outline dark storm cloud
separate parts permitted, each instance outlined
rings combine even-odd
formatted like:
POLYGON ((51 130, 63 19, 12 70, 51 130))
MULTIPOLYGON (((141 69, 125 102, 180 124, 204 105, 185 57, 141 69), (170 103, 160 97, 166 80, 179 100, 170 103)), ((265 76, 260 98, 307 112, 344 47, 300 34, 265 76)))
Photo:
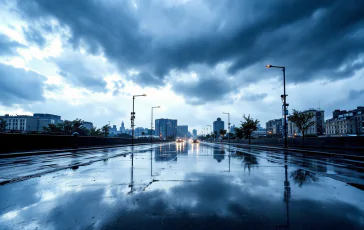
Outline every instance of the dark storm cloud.
MULTIPOLYGON (((192 8, 198 6, 195 1, 180 7, 172 7, 161 9, 153 0, 147 4, 141 0, 137 11, 132 8, 128 0, 121 3, 93 1, 63 1, 39 0, 22 2, 18 6, 29 18, 43 20, 53 16, 64 26, 69 27, 72 35, 70 41, 76 47, 85 43, 90 53, 104 52, 108 59, 117 64, 122 72, 126 68, 135 68, 143 72, 143 76, 134 79, 140 84, 154 84, 159 79, 162 83, 171 70, 184 70, 193 64, 201 64, 213 67, 217 64, 226 61, 232 63, 227 73, 236 77, 238 82, 253 82, 280 74, 264 68, 267 63, 287 66, 287 81, 296 83, 321 78, 327 78, 333 80, 349 77, 364 66, 363 61, 352 64, 356 59, 364 57, 364 1, 323 0, 319 1, 242 1, 204 1, 211 14, 203 14, 201 10, 192 8), (148 25, 155 33, 150 32, 143 27, 147 22, 142 18, 157 11, 157 15, 146 19, 155 20, 160 16, 161 20, 148 25)), ((205 85, 187 86, 186 91, 182 91, 182 87, 178 85, 173 87, 188 98, 190 94, 197 96, 204 90, 205 85)), ((229 89, 236 90, 237 86, 229 89)), ((221 97, 215 96, 216 101, 221 97)))
POLYGON ((147 72, 142 72, 138 74, 131 77, 132 80, 138 84, 143 87, 150 86, 148 87, 153 87, 164 86, 164 80, 165 79, 154 76, 147 72))
POLYGON ((204 104, 208 101, 216 101, 224 99, 227 95, 233 91, 234 87, 229 81, 223 79, 215 78, 202 78, 197 81, 189 82, 177 82, 173 85, 172 90, 178 94, 184 95, 186 99, 186 103, 196 105, 204 104))
POLYGON ((16 54, 16 48, 21 47, 23 47, 24 46, 16 42, 11 40, 6 36, 5 35, 0 33, 0 56, 12 55, 16 54))
POLYGON ((17 68, 11 67, 13 66, 5 65, 0 63, 0 104, 8 106, 14 104, 19 104, 31 102, 36 101, 43 101, 43 88, 45 77, 39 74, 32 71, 27 71, 23 69, 17 68))

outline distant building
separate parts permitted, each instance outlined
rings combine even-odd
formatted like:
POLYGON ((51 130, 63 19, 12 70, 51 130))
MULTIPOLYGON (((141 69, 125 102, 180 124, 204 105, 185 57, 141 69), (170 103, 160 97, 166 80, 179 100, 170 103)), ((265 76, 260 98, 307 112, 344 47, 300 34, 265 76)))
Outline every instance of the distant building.
POLYGON ((177 120, 173 119, 165 119, 161 118, 163 119, 156 119, 155 122, 155 135, 159 135, 163 138, 170 137, 175 138, 177 134, 177 120))
POLYGON ((61 116, 52 114, 42 113, 35 113, 34 112, 33 117, 37 119, 37 130, 35 131, 42 131, 43 127, 48 127, 49 124, 56 124, 54 125, 64 122, 61 120, 61 116))
POLYGON ((4 119, 7 123, 7 127, 6 128, 7 130, 22 131, 37 131, 38 127, 38 119, 32 116, 26 115, 16 115, 14 116, 7 114, 4 116, 0 116, 0 118, 4 119))
POLYGON ((92 127, 93 129, 93 123, 91 122, 83 121, 82 125, 87 129, 90 130, 92 127))
POLYGON ((263 137, 267 135, 267 130, 263 128, 259 125, 258 124, 257 130, 253 131, 252 134, 253 137, 263 137))
MULTIPOLYGON (((316 123, 310 127, 305 133, 305 135, 313 135, 318 136, 323 135, 325 134, 325 130, 324 111, 322 110, 311 109, 301 112, 304 113, 314 113, 314 117, 308 122, 312 121, 316 123)), ((288 120, 288 135, 289 137, 300 136, 302 131, 297 128, 296 124, 288 120)))
POLYGON ((230 128, 230 133, 235 134, 235 125, 232 125, 230 128))
POLYGON ((130 129, 125 129, 125 134, 133 135, 132 134, 132 130, 130 129))
POLYGON ((192 134, 194 137, 197 137, 197 130, 195 129, 193 129, 192 134))
POLYGON ((122 133, 125 133, 125 128, 124 123, 122 120, 121 126, 119 131, 122 133))
POLYGON ((347 134, 363 135, 364 133, 364 106, 358 106, 357 109, 352 110, 348 111, 344 110, 337 110, 333 111, 333 118, 326 120, 326 135, 332 136, 339 135, 349 135, 347 134))
POLYGON ((188 125, 179 125, 181 126, 177 126, 177 137, 184 137, 188 136, 188 125))
POLYGON ((283 124, 283 119, 273 119, 275 120, 271 120, 267 122, 266 123, 266 133, 269 135, 282 135, 283 131, 283 127, 282 122, 283 124))
POLYGON ((143 132, 145 136, 146 135, 148 134, 147 130, 144 129, 146 128, 141 127, 137 127, 136 129, 135 127, 134 134, 136 136, 143 136, 143 132))
POLYGON ((224 121, 221 120, 221 118, 217 118, 217 120, 213 122, 213 132, 217 132, 218 137, 220 135, 219 132, 221 129, 224 130, 224 121))

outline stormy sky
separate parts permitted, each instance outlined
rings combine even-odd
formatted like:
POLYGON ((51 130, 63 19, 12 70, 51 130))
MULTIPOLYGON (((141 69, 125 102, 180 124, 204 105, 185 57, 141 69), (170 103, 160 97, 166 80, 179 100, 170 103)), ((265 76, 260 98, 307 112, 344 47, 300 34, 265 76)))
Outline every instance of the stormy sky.
POLYGON ((322 0, 315 1, 257 0, 242 1, 238 0, 223 1, 217 0, 123 0, 119 1, 105 0, 92 1, 40 0, 26 1, 0 0, 0 114, 27 114, 44 112, 61 115, 63 119, 80 118, 92 122, 98 127, 108 123, 120 125, 123 120, 129 129, 133 95, 146 93, 148 97, 136 99, 136 126, 150 127, 150 107, 160 105, 161 109, 155 110, 155 118, 169 118, 178 119, 178 124, 186 124, 200 131, 219 117, 226 121, 228 117, 222 112, 230 112, 232 124, 239 125, 244 113, 260 120, 263 127, 267 120, 281 117, 281 95, 283 91, 282 70, 264 68, 268 64, 286 66, 286 75, 289 110, 295 109, 302 110, 319 107, 325 110, 325 118, 331 118, 333 109, 353 109, 364 104, 364 1, 322 0))

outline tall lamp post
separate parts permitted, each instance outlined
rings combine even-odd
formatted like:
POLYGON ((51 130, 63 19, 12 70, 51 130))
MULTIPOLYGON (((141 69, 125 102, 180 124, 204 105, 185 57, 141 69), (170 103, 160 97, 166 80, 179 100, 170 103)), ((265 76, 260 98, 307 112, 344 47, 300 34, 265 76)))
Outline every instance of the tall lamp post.
POLYGON ((151 142, 152 144, 153 134, 153 109, 156 108, 160 108, 160 106, 155 106, 157 107, 151 107, 151 129, 150 136, 151 142))
POLYGON ((286 118, 288 113, 287 109, 287 105, 288 106, 290 105, 286 103, 286 97, 289 95, 286 95, 285 80, 285 68, 284 66, 280 66, 268 65, 265 67, 270 68, 278 68, 282 69, 283 73, 283 77, 284 93, 285 94, 281 95, 281 99, 283 100, 284 114, 284 147, 287 148, 287 122, 286 118))
POLYGON ((136 97, 144 96, 148 96, 145 94, 141 94, 143 95, 133 95, 133 106, 131 114, 131 118, 132 134, 132 146, 134 146, 134 123, 135 117, 134 106, 134 102, 136 97))
POLYGON ((223 112, 223 114, 227 114, 228 116, 228 141, 230 144, 230 113, 227 113, 223 112))

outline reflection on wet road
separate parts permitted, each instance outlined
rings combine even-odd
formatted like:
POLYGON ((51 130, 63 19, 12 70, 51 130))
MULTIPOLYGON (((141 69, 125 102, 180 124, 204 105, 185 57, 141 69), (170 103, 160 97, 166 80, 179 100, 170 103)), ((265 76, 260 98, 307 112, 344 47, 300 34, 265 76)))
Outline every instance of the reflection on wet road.
POLYGON ((2 179, 23 178, 32 175, 41 176, 14 183, 10 183, 0 186, 0 229, 188 229, 364 229, 364 191, 357 188, 364 185, 363 162, 344 159, 329 158, 322 156, 307 156, 295 152, 267 151, 216 144, 171 143, 135 147, 133 155, 130 147, 55 155, 16 158, 0 160, 0 173, 2 179))

